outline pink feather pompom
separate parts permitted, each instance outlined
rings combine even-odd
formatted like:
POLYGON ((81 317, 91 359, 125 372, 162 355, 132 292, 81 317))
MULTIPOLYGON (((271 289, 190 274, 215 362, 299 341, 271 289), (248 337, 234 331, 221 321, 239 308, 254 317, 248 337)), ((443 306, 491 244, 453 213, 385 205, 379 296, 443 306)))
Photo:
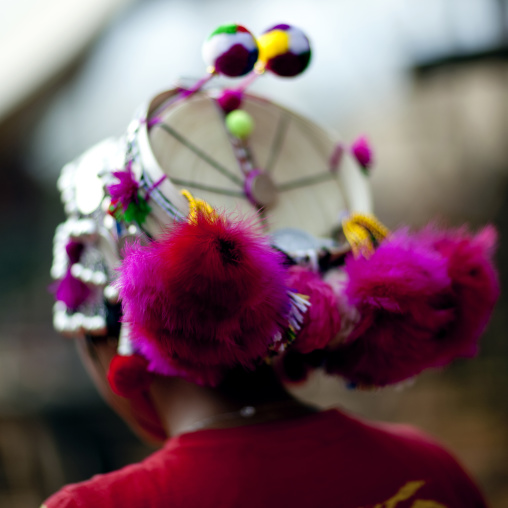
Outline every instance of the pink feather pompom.
POLYGON ((308 296, 311 305, 305 315, 303 326, 291 348, 302 353, 309 353, 315 350, 324 348, 339 332, 341 325, 341 318, 339 313, 337 299, 331 287, 317 274, 307 269, 298 266, 294 266, 289 269, 287 286, 294 291, 308 296))
POLYGON ((442 350, 442 355, 436 362, 435 366, 442 366, 447 364, 456 357, 474 357, 478 352, 478 339, 485 330, 500 293, 497 271, 493 265, 492 260, 497 244, 497 230, 492 226, 488 226, 475 235, 470 234, 465 228, 444 232, 429 226, 420 232, 417 236, 418 241, 430 246, 448 261, 448 272, 451 282, 456 314, 453 326, 449 329, 446 339, 446 347, 442 350))
POLYGON ((154 373, 169 377, 180 377, 202 386, 210 386, 215 387, 221 382, 227 369, 221 366, 217 367, 194 363, 190 360, 179 358, 175 360, 168 358, 168 355, 161 351, 161 345, 155 340, 146 340, 139 336, 137 340, 133 337, 133 341, 136 345, 138 352, 142 357, 150 360, 148 366, 147 370, 154 373))
POLYGON ((61 301, 65 304, 68 309, 75 310, 83 304, 91 296, 91 290, 86 284, 72 275, 70 267, 63 278, 58 283, 55 293, 56 300, 61 301))
POLYGON ((132 168, 132 161, 129 162, 124 170, 116 171, 111 174, 118 179, 118 182, 107 186, 107 189, 112 199, 112 203, 119 202, 121 205, 124 212, 126 211, 130 203, 137 202, 137 200, 139 185, 135 178, 134 172, 132 168))
POLYGON ((361 319, 347 344, 330 351, 326 367, 329 372, 338 373, 359 385, 380 386, 399 382, 416 375, 426 368, 445 365, 458 356, 468 356, 474 353, 476 343, 489 318, 498 295, 497 278, 490 257, 496 237, 491 228, 473 237, 464 231, 438 232, 429 228, 418 234, 410 236, 405 229, 395 233, 385 241, 369 259, 350 257, 346 262, 346 271, 350 279, 346 291, 349 301, 360 311, 361 319))
POLYGON ((124 311, 124 321, 130 324, 133 344, 149 360, 149 370, 167 375, 183 371, 188 373, 187 378, 209 384, 216 384, 217 372, 238 365, 251 369, 266 355, 275 335, 284 331, 290 306, 289 298, 285 284, 286 274, 282 255, 270 247, 265 238, 257 232, 253 224, 244 220, 232 221, 223 216, 215 216, 200 212, 194 220, 177 224, 161 239, 146 246, 134 245, 127 247, 118 283, 124 311), (196 379, 196 374, 202 372, 201 380, 196 379))

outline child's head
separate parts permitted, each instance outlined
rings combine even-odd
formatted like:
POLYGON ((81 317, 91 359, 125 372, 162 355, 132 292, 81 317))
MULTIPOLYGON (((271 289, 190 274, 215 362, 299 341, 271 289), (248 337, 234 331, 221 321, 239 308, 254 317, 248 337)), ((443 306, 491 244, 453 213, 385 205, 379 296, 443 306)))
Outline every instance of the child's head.
MULTIPOLYGON (((55 327, 67 335, 88 336, 86 359, 96 380, 113 405, 123 407, 118 394, 131 402, 121 410, 137 426, 140 416, 134 406, 147 416, 145 423, 155 436, 160 429, 152 425, 146 394, 154 375, 225 389, 241 371, 265 378, 268 364, 286 381, 301 381, 315 367, 345 377, 353 386, 376 387, 401 382, 429 367, 443 366, 458 356, 472 356, 476 351, 476 343, 491 313, 499 289, 490 258, 496 235, 490 228, 475 236, 461 230, 446 233, 429 228, 415 235, 403 230, 392 234, 372 216, 368 177, 373 155, 364 137, 349 147, 311 121, 259 97, 244 92, 249 80, 266 70, 305 69, 311 56, 307 39, 293 27, 279 24, 261 38, 254 52, 251 35, 241 27, 229 26, 211 34, 206 53, 216 64, 210 76, 222 69, 251 69, 259 52, 261 62, 243 84, 223 89, 201 90, 206 78, 192 89, 177 88, 156 96, 134 119, 123 138, 106 140, 63 169, 59 184, 69 219, 56 230, 53 275, 58 281, 55 327)), ((240 378, 247 388, 250 374, 240 378)))

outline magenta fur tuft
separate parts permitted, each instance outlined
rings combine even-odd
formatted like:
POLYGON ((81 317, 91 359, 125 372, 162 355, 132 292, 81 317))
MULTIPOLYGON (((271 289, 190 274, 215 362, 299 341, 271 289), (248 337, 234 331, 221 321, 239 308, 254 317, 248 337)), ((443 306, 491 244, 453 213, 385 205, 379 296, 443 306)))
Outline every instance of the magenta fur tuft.
POLYGON ((161 239, 147 246, 133 245, 127 247, 118 283, 124 314, 123 320, 129 324, 134 347, 149 360, 149 370, 166 375, 177 375, 184 371, 189 379, 206 384, 217 384, 221 372, 236 365, 252 368, 266 355, 275 335, 284 331, 290 306, 285 282, 286 274, 282 255, 271 248, 264 237, 247 220, 232 221, 222 216, 214 217, 200 212, 195 220, 177 224, 161 239))
POLYGON ((289 268, 288 287, 295 292, 308 296, 311 304, 305 315, 303 326, 291 348, 302 353, 309 353, 315 350, 324 348, 336 336, 340 329, 341 323, 337 300, 331 287, 317 274, 307 269, 297 266, 289 268))
POLYGON ((359 385, 382 386, 399 382, 417 375, 426 368, 444 366, 456 358, 476 354, 478 340, 487 323, 499 294, 497 275, 491 261, 496 235, 492 227, 474 236, 464 230, 440 231, 430 227, 412 236, 406 230, 398 231, 384 241, 370 259, 348 257, 345 269, 350 279, 346 291, 351 304, 360 311, 361 319, 347 343, 331 351, 327 359, 327 371, 340 374, 359 385))
POLYGON ((371 168, 373 164, 373 153, 370 145, 368 140, 366 136, 361 136, 354 141, 351 147, 351 151, 353 155, 364 170, 367 170, 371 168))
POLYGON ((474 357, 478 352, 478 339, 487 326, 489 320, 500 293, 498 274, 492 262, 497 243, 497 232, 493 226, 487 226, 476 235, 472 235, 464 228, 459 229, 448 232, 438 231, 434 228, 430 227, 425 228, 418 236, 418 240, 433 248, 448 260, 448 273, 451 283, 456 312, 455 321, 447 336, 447 346, 442 355, 436 363, 436 367, 446 365, 456 357, 474 357))
POLYGON ((106 187, 112 199, 112 203, 119 202, 125 212, 131 202, 137 202, 139 185, 135 178, 132 168, 132 161, 130 161, 126 167, 125 170, 113 172, 113 175, 118 179, 118 183, 111 184, 106 187))
POLYGON ((72 265, 79 262, 82 253, 84 249, 84 244, 76 241, 70 240, 65 247, 68 258, 69 265, 72 265))
POLYGON ((82 281, 72 276, 70 269, 70 267, 63 278, 59 281, 55 295, 56 300, 61 301, 65 304, 68 309, 75 310, 87 300, 91 293, 90 288, 82 281))

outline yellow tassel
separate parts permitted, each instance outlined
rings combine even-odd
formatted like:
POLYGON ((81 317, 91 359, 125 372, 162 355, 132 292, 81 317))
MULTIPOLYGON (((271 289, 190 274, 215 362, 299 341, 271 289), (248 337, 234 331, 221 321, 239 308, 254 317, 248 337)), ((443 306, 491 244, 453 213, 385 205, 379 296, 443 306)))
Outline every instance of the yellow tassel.
POLYGON ((347 218, 342 221, 343 232, 350 246, 355 257, 362 255, 368 257, 375 251, 375 243, 379 243, 385 239, 391 232, 372 215, 368 214, 353 213, 347 218))
POLYGON ((216 218, 217 215, 214 209, 205 201, 194 197, 188 190, 184 189, 180 193, 189 201, 189 207, 188 222, 193 222, 197 219, 198 212, 202 212, 208 215, 213 218, 216 218))

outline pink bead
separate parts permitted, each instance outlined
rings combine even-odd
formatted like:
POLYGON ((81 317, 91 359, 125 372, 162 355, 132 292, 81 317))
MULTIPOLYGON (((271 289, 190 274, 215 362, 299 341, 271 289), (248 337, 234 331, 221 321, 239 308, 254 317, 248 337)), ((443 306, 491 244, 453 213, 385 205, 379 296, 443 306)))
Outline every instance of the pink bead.
POLYGON ((243 95, 242 91, 238 90, 232 90, 226 89, 222 93, 217 100, 219 105, 225 114, 229 113, 237 109, 241 106, 243 95))

